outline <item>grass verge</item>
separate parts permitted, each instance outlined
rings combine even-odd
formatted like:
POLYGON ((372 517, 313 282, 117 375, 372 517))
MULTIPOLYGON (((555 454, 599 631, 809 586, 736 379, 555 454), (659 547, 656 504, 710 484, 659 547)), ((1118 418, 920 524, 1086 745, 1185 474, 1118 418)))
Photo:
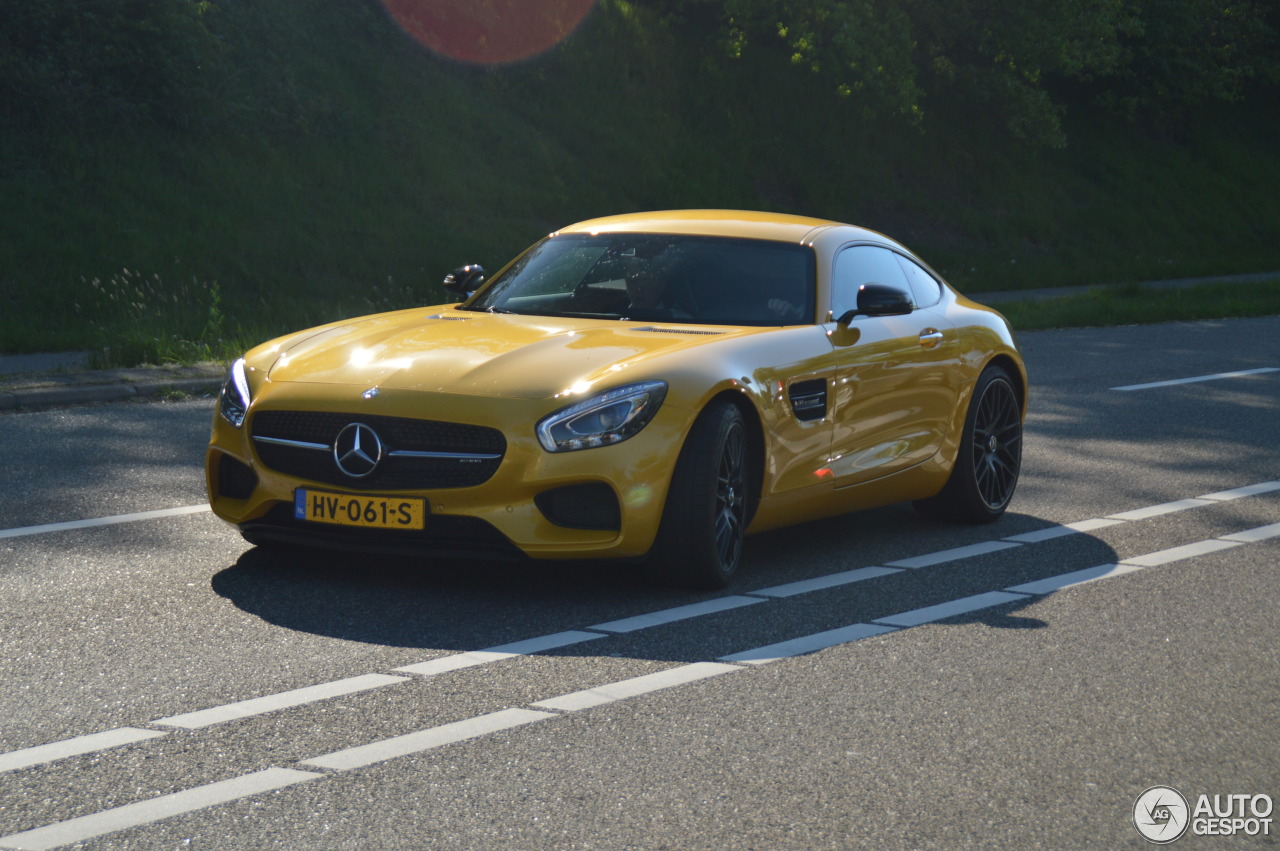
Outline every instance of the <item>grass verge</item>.
POLYGON ((1269 281, 1246 283, 1213 282, 1178 288, 1153 287, 1137 284, 1093 289, 1082 294, 1047 300, 1002 303, 996 306, 1019 331, 1072 327, 1106 326, 1276 315, 1280 315, 1280 277, 1269 281))

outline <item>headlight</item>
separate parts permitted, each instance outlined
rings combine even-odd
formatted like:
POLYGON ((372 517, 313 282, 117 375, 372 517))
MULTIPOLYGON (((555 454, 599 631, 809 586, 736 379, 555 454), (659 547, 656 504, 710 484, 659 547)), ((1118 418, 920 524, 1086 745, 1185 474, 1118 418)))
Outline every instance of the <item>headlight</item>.
POLYGON ((642 430, 656 413, 666 393, 667 385, 660 381, 650 381, 615 388, 551 414, 537 424, 536 431, 541 445, 549 452, 571 451, 615 444, 625 440, 642 430))
POLYGON ((219 410, 224 419, 237 428, 242 427, 250 402, 250 392, 245 369, 244 358, 239 358, 232 366, 220 393, 219 410))

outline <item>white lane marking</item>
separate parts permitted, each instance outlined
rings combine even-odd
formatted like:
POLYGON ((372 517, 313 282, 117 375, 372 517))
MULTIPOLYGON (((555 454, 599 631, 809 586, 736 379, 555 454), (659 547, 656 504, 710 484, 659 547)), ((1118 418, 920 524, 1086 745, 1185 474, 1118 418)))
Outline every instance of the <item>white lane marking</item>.
POLYGON ((357 693, 406 682, 409 678, 380 674, 368 674, 231 703, 203 710, 157 719, 151 722, 156 725, 177 727, 187 729, 198 729, 222 723, 303 705, 340 696, 357 693))
POLYGON ((1227 535, 1220 536, 1220 540, 1244 543, 1251 543, 1266 540, 1280 536, 1280 523, 1276 523, 1227 535))
POLYGON ((36 746, 0 755, 0 773, 15 770, 75 756, 109 749, 168 735, 164 732, 125 727, 36 746))
POLYGON ((1126 521, 1115 519, 1095 518, 1093 519, 1055 526, 1022 534, 1005 537, 1001 540, 1020 543, 1036 543, 1078 533, 1086 532, 1121 524, 1126 521))
POLYGON ((64 821, 0 838, 0 846, 28 851, 41 851, 119 831, 285 787, 325 775, 283 768, 269 768, 261 771, 64 821))
POLYGON ((198 505, 148 511, 81 520, 61 522, 0 530, 0 539, 103 526, 115 525, 152 519, 201 513, 210 511, 209 504, 198 505))
POLYGON ((912 627, 974 611, 1016 601, 1025 601, 1029 599, 1024 595, 1002 591, 993 591, 954 600, 881 618, 874 619, 873 623, 904 627, 912 627))
POLYGON ((1270 481, 1244 487, 1202 495, 1199 499, 1226 501, 1280 490, 1280 481, 1270 481))
MULTIPOLYGON (((531 653, 605 636, 595 633, 569 631, 526 640, 471 653, 458 654, 398 669, 406 672, 427 674, 477 665, 526 653, 531 653)), ((0 530, 0 536, 11 537, 17 534, 35 534, 39 532, 63 529, 81 528, 94 525, 103 525, 113 522, 128 522, 156 517, 198 513, 208 510, 207 506, 201 505, 128 515, 122 515, 94 520, 78 521, 12 530, 0 530)), ((111 737, 113 730, 108 733, 92 734, 60 742, 35 747, 0 755, 0 766, 6 759, 13 758, 13 765, 19 765, 19 760, 30 758, 17 756, 43 750, 46 754, 58 754, 57 749, 65 744, 74 742, 81 743, 70 747, 81 748, 67 755, 74 755, 102 750, 116 746, 111 737), (103 742, 96 747, 85 749, 85 744, 96 741, 103 742)), ((818 590, 851 581, 859 581, 860 569, 833 575, 829 577, 820 577, 750 593, 766 596, 788 596, 805 592, 805 590, 818 590), (810 589, 805 589, 805 585, 810 585, 810 589)), ((1280 490, 1280 482, 1273 481, 1260 483, 1202 496, 1197 504, 1208 504, 1212 501, 1220 501, 1238 498, 1280 490)), ((1122 523, 1121 519, 1093 518, 1031 533, 1024 533, 1025 537, 1050 532, 1054 533, 1039 539, 1046 540, 1067 533, 1060 530, 1088 531, 1122 523)), ((1280 535, 1279 524, 1219 537, 1218 540, 1230 543, 1246 543, 1263 540, 1280 535)), ((917 559, 937 559, 937 563, 957 557, 957 553, 972 552, 972 548, 964 547, 918 557, 917 559)), ((650 625, 672 622, 671 613, 681 610, 667 610, 664 617, 653 620, 650 625)), ((686 612, 685 617, 693 617, 702 612, 688 614, 688 609, 696 607, 682 607, 686 612)), ((1011 536, 1007 541, 1014 542, 1024 536, 1011 536)), ((1050 583, 1055 579, 1051 578, 1039 582, 1050 583)), ((62 758, 59 756, 51 756, 48 761, 62 758)), ((1126 564, 1136 567, 1131 558, 1126 564)), ((215 707, 208 712, 217 711, 221 707, 215 707)), ((875 570, 886 570, 886 568, 869 568, 875 570)), ((1116 574, 1129 571, 1117 571, 1116 574)), ((156 732, 156 736, 165 734, 156 732)), ((759 598, 755 601, 763 601, 759 598)), ((172 716, 178 718, 184 716, 172 716)), ((654 613, 660 615, 665 613, 654 613)))
POLYGON ((1161 381, 1142 384, 1130 385, 1109 388, 1116 391, 1131 391, 1148 389, 1239 377, 1280 371, 1280 368, 1258 368, 1253 369, 1206 375, 1187 378, 1161 381))
POLYGON ((486 664, 518 656, 529 655, 584 642, 609 637, 602 633, 571 630, 524 640, 476 651, 470 651, 400 667, 393 670, 427 676, 432 676, 450 671, 486 664))
POLYGON ((881 625, 859 623, 793 639, 720 657, 720 661, 743 664, 760 665, 849 643, 882 634, 897 631, 896 627, 881 625))
POLYGON ((746 670, 740 666, 711 662, 698 662, 678 667, 540 701, 531 705, 535 707, 570 712, 592 707, 736 671, 746 670))
POLYGON ((821 590, 901 572, 901 569, 871 566, 770 587, 745 593, 766 597, 783 598, 813 591, 821 590))
POLYGON ((1212 500, 1200 498, 1190 498, 1162 504, 1150 506, 1124 512, 1108 515, 1108 519, 1112 519, 1124 521, 1145 520, 1150 518, 1206 505, 1213 504, 1212 500))
MULTIPOLYGON (((237 778, 0 838, 0 846, 25 849, 47 849, 186 812, 324 775, 274 768, 237 778)), ((340 770, 364 765, 556 716, 554 714, 521 709, 511 709, 318 757, 303 764, 340 770)), ((896 620, 910 626, 1036 595, 1090 581, 1140 570, 1141 556, 1118 565, 1107 564, 1007 589, 978 595, 881 619, 886 624, 896 620)), ((532 704, 568 712, 746 668, 734 665, 702 662, 532 704)), ((880 624, 856 624, 721 658, 757 665, 771 660, 770 653, 799 654, 806 645, 815 650, 894 631, 880 624), (832 642, 837 635, 847 638, 846 642, 832 642)), ((1159 564, 1168 563, 1170 553, 1181 552, 1177 559, 1205 554, 1237 545, 1225 538, 1238 537, 1251 541, 1280 536, 1280 523, 1161 552, 1159 564)), ((528 641, 545 643, 547 636, 528 641)))
POLYGON ((1070 587, 1143 569, 1139 566, 1131 564, 1104 564, 1073 572, 1030 582, 1006 588, 1007 591, 1024 594, 1045 595, 1070 587))
POLYGON ((726 596, 688 605, 648 613, 587 627, 587 629, 613 633, 624 633, 742 607, 767 602, 762 597, 726 596))
POLYGON ((885 563, 891 567, 914 568, 927 567, 955 560, 983 555, 1019 546, 1020 544, 1002 541, 989 541, 950 549, 911 558, 885 563))
POLYGON ((1205 540, 1148 554, 1122 559, 1121 564, 1135 565, 1143 567, 1157 566, 1238 546, 1241 542, 1225 540, 1205 540))
POLYGON ((303 761, 300 765, 336 770, 350 770, 497 732, 560 716, 552 713, 513 708, 459 721, 334 752, 303 761))

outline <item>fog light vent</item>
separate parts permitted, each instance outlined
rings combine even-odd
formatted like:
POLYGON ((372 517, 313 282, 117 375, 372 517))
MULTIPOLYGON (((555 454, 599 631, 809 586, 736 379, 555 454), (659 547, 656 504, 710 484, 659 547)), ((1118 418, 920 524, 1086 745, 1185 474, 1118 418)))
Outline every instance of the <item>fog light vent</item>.
POLYGON ((603 483, 588 483, 560 487, 538 494, 535 498, 535 503, 544 516, 553 524, 567 528, 597 530, 619 530, 621 525, 620 508, 617 498, 611 487, 603 483))
POLYGON ((229 455, 223 453, 219 460, 217 471, 218 475, 218 488, 221 496, 236 499, 246 499, 252 494, 258 483, 257 475, 252 468, 229 455))

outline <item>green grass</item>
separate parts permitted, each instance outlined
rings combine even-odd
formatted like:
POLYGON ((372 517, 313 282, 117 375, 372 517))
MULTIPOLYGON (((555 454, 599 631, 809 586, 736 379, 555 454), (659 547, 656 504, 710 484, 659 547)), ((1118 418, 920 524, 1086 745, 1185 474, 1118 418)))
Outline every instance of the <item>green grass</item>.
POLYGON ((1209 283, 1177 288, 1158 288, 1135 285, 1097 288, 1078 295, 1040 301, 1007 302, 995 305, 1019 331, 1056 328, 1102 326, 1280 315, 1280 275, 1273 280, 1249 283, 1209 283))
POLYGON ((218 4, 218 25, 235 75, 203 126, 189 132, 149 126, 72 128, 55 135, 0 134, 0 351, 94 350, 107 365, 231 356, 246 344, 342 316, 444 300, 439 281, 454 266, 476 261, 493 270, 542 234, 582 218, 636 210, 689 207, 758 208, 852 221, 900 238, 966 292, 1280 270, 1279 113, 1245 104, 1200 109, 1180 135, 1158 138, 1094 110, 1072 109, 1066 151, 1032 150, 1009 143, 998 124, 959 104, 930 104, 925 131, 887 120, 869 120, 780 56, 727 66, 707 61, 705 39, 660 27, 643 7, 604 0, 565 45, 538 59, 502 69, 474 69, 437 60, 404 37, 370 4, 348 0, 283 0, 268 4, 218 4))

